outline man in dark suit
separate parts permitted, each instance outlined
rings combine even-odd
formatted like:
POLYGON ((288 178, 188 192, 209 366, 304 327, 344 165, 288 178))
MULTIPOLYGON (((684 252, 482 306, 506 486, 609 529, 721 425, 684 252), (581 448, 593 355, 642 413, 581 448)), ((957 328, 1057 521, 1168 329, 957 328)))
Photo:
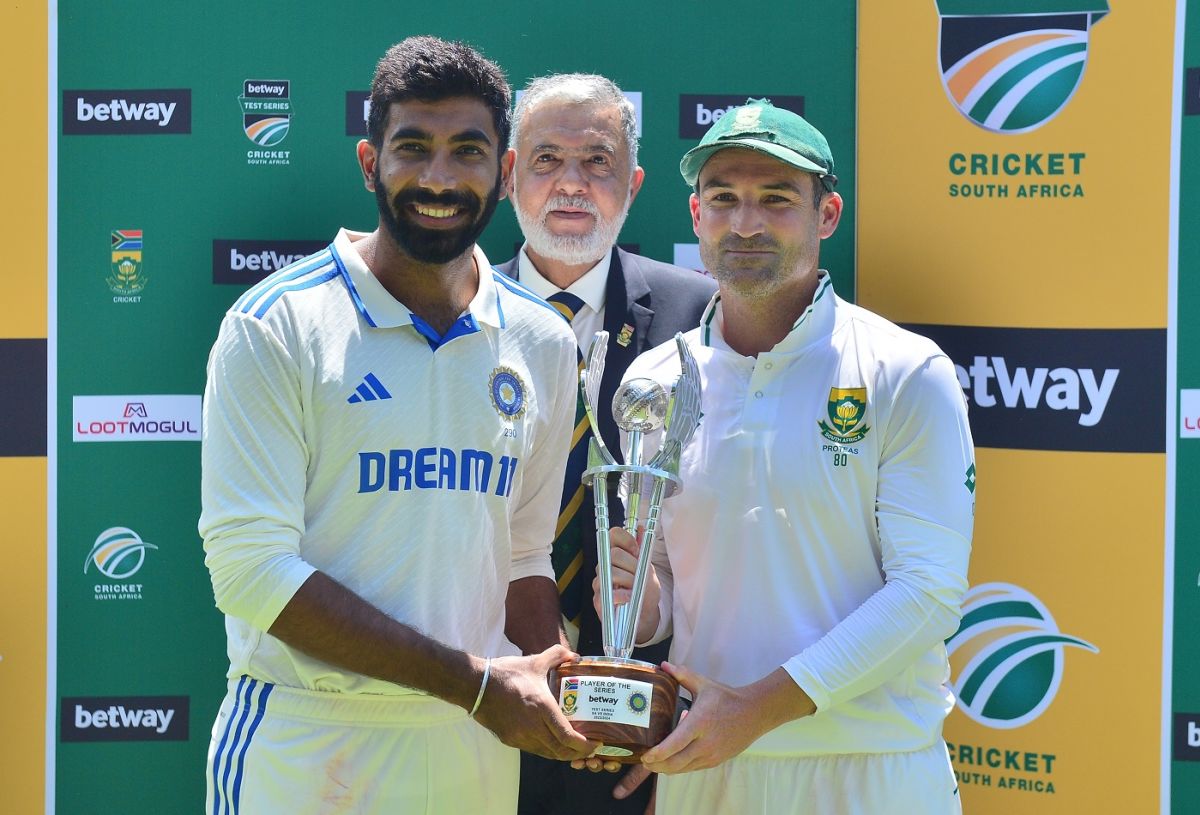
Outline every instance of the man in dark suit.
MULTIPOLYGON (((615 245, 627 213, 643 182, 645 172, 637 164, 637 135, 635 109, 613 82, 597 75, 567 74, 536 79, 526 88, 515 110, 510 146, 516 151, 508 190, 526 241, 516 257, 497 267, 561 309, 571 322, 583 353, 601 327, 609 333, 605 371, 600 390, 598 422, 607 448, 620 458, 619 433, 609 407, 625 370, 639 353, 670 340, 676 332, 695 328, 715 289, 715 281, 701 274, 626 252, 615 245)), ((592 603, 592 579, 596 571, 593 498, 578 481, 586 458, 587 435, 577 433, 568 467, 553 553, 567 639, 582 655, 602 655, 600 625, 592 603)), ((522 754, 520 815, 600 813, 643 813, 653 792, 639 767, 619 781, 608 773, 595 774, 573 771, 567 764, 522 754)), ((634 652, 633 657, 656 663, 666 658, 668 642, 634 652)))

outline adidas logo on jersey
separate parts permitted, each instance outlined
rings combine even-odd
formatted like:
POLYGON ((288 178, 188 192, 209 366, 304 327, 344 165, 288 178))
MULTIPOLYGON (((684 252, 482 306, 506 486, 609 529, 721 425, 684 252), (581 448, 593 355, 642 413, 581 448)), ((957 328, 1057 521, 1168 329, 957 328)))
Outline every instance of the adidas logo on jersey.
POLYGON ((381 400, 391 399, 392 395, 390 393, 373 373, 368 373, 347 400, 351 404, 381 400))

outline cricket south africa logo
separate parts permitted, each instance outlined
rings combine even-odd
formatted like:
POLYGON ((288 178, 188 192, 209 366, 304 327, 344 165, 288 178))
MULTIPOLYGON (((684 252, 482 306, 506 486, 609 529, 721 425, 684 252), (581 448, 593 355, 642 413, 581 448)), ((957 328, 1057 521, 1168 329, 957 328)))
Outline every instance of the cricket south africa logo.
POLYGON ((144 563, 146 549, 158 549, 155 545, 142 540, 138 534, 129 528, 115 527, 104 530, 97 538, 84 563, 84 574, 93 563, 102 575, 111 579, 120 580, 130 577, 137 573, 144 563))
POLYGON ((848 388, 836 388, 831 388, 827 407, 828 421, 820 420, 818 424, 822 436, 831 441, 843 444, 854 444, 862 440, 871 428, 862 425, 867 407, 867 391, 866 387, 848 388))
POLYGON ((1109 11, 1106 0, 936 0, 940 18, 939 49, 940 74, 946 93, 957 109, 975 124, 992 132, 1009 134, 1027 132, 1046 124, 1063 110, 1080 85, 1086 65, 1092 26, 1109 11))
POLYGON ((293 112, 289 80, 263 80, 249 79, 244 81, 242 94, 237 98, 241 107, 244 133, 259 149, 247 150, 247 163, 254 165, 268 164, 279 165, 290 165, 290 151, 275 149, 288 135, 293 112))
POLYGON ((111 231, 111 271, 106 281, 113 296, 113 302, 140 302, 141 293, 148 282, 142 264, 143 230, 124 229, 111 231))
POLYGON ((960 628, 946 642, 952 670, 952 688, 960 709, 972 720, 994 729, 1015 729, 1036 720, 1054 701, 1063 678, 1066 647, 1080 648, 1093 653, 1100 652, 1096 646, 1082 639, 1061 633, 1048 608, 1033 594, 1015 585, 1003 583, 988 583, 970 589, 964 597, 960 628))

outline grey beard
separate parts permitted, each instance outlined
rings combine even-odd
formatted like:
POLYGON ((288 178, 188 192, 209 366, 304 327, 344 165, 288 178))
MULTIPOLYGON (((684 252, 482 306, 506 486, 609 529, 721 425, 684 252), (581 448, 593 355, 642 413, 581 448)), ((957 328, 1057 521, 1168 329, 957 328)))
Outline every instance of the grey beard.
POLYGON ((537 254, 548 259, 574 266, 598 262, 615 244, 628 212, 628 206, 614 219, 607 221, 600 215, 594 204, 585 198, 557 196, 549 200, 535 218, 527 217, 519 204, 518 194, 515 185, 512 197, 516 217, 526 241, 531 249, 537 254), (593 229, 585 235, 555 235, 545 225, 548 214, 553 210, 566 206, 583 209, 595 218, 593 229))

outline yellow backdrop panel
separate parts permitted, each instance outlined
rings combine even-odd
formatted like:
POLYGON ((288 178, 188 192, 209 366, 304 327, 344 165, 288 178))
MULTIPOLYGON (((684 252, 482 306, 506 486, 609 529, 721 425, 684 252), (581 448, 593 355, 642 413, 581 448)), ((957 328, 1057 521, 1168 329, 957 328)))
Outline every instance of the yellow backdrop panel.
POLYGON ((934 0, 909 0, 897 3, 859 3, 859 193, 858 300, 900 322, 1059 328, 1165 326, 1169 159, 1174 4, 1112 0, 1110 13, 1092 27, 1088 61, 1079 88, 1062 113, 1039 129, 1019 135, 991 133, 971 123, 948 101, 939 73, 939 19, 934 0), (1079 185, 1083 197, 1028 198, 1017 197, 1022 185, 1049 183, 1049 178, 1024 172, 1026 154, 1042 154, 1041 167, 1056 153, 1064 154, 1064 174, 1053 181, 1079 185), (1019 155, 1022 169, 1017 175, 952 174, 951 157, 974 155, 1019 155), (1006 185, 1007 197, 952 197, 951 184, 1006 185), (1077 175, 1070 155, 1082 153, 1077 175))

